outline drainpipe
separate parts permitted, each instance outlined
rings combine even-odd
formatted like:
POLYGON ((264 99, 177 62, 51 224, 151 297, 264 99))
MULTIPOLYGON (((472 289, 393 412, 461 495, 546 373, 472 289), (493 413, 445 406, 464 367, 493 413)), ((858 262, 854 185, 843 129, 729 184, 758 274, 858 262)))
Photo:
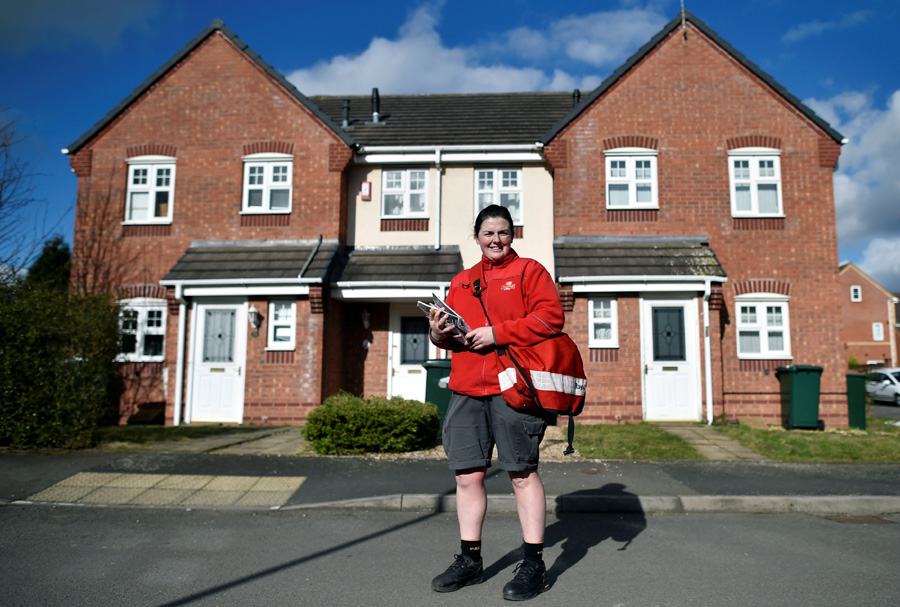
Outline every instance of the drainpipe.
POLYGON ((435 250, 441 249, 441 230, 442 208, 442 184, 441 149, 439 146, 435 151, 436 181, 436 223, 435 228, 436 232, 435 237, 435 250))
POLYGON ((888 326, 890 333, 891 366, 895 367, 899 366, 897 360, 896 340, 895 337, 897 321, 895 317, 895 307, 899 300, 895 297, 888 300, 888 326))
POLYGON ((711 291, 711 282, 708 278, 705 282, 703 298, 704 351, 704 385, 707 410, 707 423, 711 425, 714 418, 712 396, 713 396, 712 385, 710 329, 709 318, 709 302, 711 291))
POLYGON ((180 425, 182 410, 182 398, 184 382, 184 350, 186 326, 186 301, 183 296, 183 286, 180 284, 175 284, 175 297, 179 303, 179 314, 177 343, 176 366, 175 399, 174 404, 173 423, 174 427, 180 425))

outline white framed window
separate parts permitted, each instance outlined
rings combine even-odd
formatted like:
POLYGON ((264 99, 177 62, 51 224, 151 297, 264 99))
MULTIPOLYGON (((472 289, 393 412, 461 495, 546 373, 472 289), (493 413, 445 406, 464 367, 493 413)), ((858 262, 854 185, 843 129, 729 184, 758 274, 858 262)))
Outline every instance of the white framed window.
POLYGON ((783 212, 780 161, 780 150, 768 148, 742 148, 729 151, 728 161, 729 165, 730 191, 732 213, 734 217, 783 217, 783 212))
POLYGON ((522 198, 522 170, 517 168, 499 168, 495 169, 475 169, 475 215, 490 204, 497 204, 508 209, 513 220, 514 225, 519 226, 523 225, 522 198))
POLYGON ((382 217, 387 218, 427 218, 427 191, 428 169, 392 169, 383 171, 382 198, 382 217))
POLYGON ((126 207, 124 224, 167 224, 172 222, 173 201, 176 166, 174 157, 162 156, 141 156, 128 159, 128 180, 126 192, 126 207))
POLYGON ((167 314, 167 304, 165 300, 149 298, 137 298, 120 301, 120 344, 118 360, 130 362, 162 362, 165 358, 165 341, 167 314))
POLYGON ((588 299, 588 326, 589 330, 588 343, 589 348, 618 348, 618 332, 617 299, 608 297, 596 297, 588 299))
POLYGON ((784 295, 758 293, 740 296, 736 300, 737 315, 738 359, 791 359, 789 311, 788 300, 784 295))
POLYGON ((621 209, 659 209, 658 196, 657 165, 657 150, 641 148, 619 148, 605 151, 606 190, 606 208, 614 210, 621 209))
POLYGON ((853 285, 850 289, 850 296, 851 302, 862 302, 862 295, 861 286, 857 285, 853 285))
POLYGON ((296 300, 273 300, 269 302, 268 309, 267 350, 294 350, 296 345, 296 300))
POLYGON ((272 153, 251 154, 243 158, 244 164, 242 212, 251 214, 274 213, 290 213, 292 200, 292 171, 293 157, 288 154, 272 153))
POLYGON ((884 328, 883 323, 879 322, 872 322, 872 329, 873 341, 884 341, 884 328))

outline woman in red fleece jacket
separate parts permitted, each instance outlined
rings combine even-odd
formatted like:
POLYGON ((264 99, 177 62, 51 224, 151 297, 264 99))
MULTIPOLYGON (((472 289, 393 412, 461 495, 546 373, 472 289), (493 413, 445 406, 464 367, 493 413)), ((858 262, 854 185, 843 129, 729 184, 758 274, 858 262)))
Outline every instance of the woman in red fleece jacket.
POLYGON ((512 408, 503 401, 498 376, 499 370, 495 347, 511 344, 526 346, 540 342, 563 329, 564 315, 553 279, 540 262, 519 257, 512 248, 513 226, 508 209, 492 204, 480 212, 475 223, 475 239, 482 251, 483 288, 481 297, 493 325, 488 324, 481 304, 475 296, 469 269, 460 273, 452 280, 446 303, 465 319, 471 329, 462 344, 452 337, 453 327, 444 325, 447 316, 432 312, 430 319, 430 338, 436 346, 454 351, 449 386, 453 393, 443 427, 443 444, 456 478, 457 509, 462 552, 448 569, 432 581, 432 588, 439 592, 448 592, 483 581, 481 534, 487 503, 484 479, 496 443, 498 466, 508 472, 514 490, 523 537, 524 560, 517 568, 515 578, 502 589, 504 598, 514 600, 529 599, 546 589, 546 570, 542 557, 546 509, 544 487, 537 471, 540 446, 547 420, 538 413, 512 408))

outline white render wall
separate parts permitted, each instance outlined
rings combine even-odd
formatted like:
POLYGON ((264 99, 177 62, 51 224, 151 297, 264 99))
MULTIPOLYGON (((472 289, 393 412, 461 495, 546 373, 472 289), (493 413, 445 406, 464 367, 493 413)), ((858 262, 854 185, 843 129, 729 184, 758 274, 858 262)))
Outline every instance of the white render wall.
MULTIPOLYGON (((475 211, 474 198, 474 181, 475 167, 471 165, 444 165, 441 179, 442 195, 442 213, 441 232, 439 241, 436 232, 437 227, 436 206, 437 169, 432 165, 429 169, 428 180, 429 230, 425 231, 384 232, 380 231, 382 171, 381 167, 359 165, 351 168, 348 180, 348 221, 347 244, 351 246, 435 246, 438 242, 442 245, 458 245, 466 268, 474 265, 480 257, 480 251, 473 237, 475 211), (360 195, 361 183, 368 180, 372 185, 371 200, 363 200, 360 195)), ((553 182, 551 173, 542 165, 522 165, 523 238, 515 241, 513 246, 520 256, 537 259, 553 274, 553 182)), ((416 168, 415 164, 403 168, 416 168)))

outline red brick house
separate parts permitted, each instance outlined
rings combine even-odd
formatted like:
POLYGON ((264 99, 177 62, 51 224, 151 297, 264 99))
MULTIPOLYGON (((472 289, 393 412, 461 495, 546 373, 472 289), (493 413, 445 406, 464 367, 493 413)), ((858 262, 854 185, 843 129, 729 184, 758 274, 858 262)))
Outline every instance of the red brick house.
POLYGON ((840 266, 843 356, 844 363, 848 363, 852 355, 862 367, 897 367, 897 320, 896 315, 897 297, 882 287, 853 263, 847 262, 840 266))
POLYGON ((607 79, 544 137, 545 153, 554 170, 556 277, 571 308, 567 326, 588 352, 589 395, 583 420, 688 420, 759 417, 778 423, 780 416, 780 386, 774 370, 786 364, 821 365, 820 417, 830 425, 846 425, 845 365, 840 356, 840 300, 832 175, 843 137, 694 16, 688 13, 674 20, 607 79))
POLYGON ((164 406, 166 422, 300 422, 308 409, 339 388, 340 341, 331 339, 340 315, 325 316, 326 279, 346 226, 345 175, 351 157, 350 138, 220 22, 214 22, 69 148, 70 162, 79 179, 73 258, 75 280, 89 290, 114 288, 123 306, 125 392, 120 415, 123 423, 148 403, 164 406), (254 309, 269 321, 259 329, 247 323, 254 309), (332 355, 322 356, 325 342, 332 355))
POLYGON ((846 425, 832 177, 843 137, 689 13, 674 20, 591 94, 541 93, 306 98, 219 22, 215 22, 68 149, 79 183, 74 261, 87 287, 115 287, 122 303, 127 389, 122 402, 123 422, 149 401, 164 405, 166 422, 301 423, 309 409, 337 390, 424 399, 423 362, 436 356, 414 302, 446 289, 454 273, 478 259, 470 225, 480 207, 496 201, 512 209, 518 253, 538 259, 555 274, 567 311, 567 330, 582 347, 590 382, 584 422, 760 417, 776 422, 780 415, 777 367, 794 363, 823 366, 820 415, 829 425, 846 425))

